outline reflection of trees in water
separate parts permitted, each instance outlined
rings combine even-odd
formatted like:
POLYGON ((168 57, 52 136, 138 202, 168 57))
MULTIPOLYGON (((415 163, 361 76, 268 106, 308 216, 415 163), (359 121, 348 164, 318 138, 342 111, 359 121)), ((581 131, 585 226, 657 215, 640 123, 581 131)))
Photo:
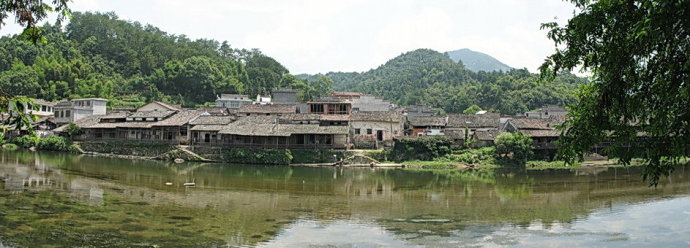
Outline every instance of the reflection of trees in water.
MULTIPOLYGON (((147 212, 152 216, 127 217, 139 222, 165 226, 171 216, 188 216, 201 226, 178 227, 187 232, 204 230, 220 237, 235 237, 233 242, 246 245, 272 237, 286 225, 301 217, 306 217, 318 220, 353 219, 374 222, 401 235, 428 229, 432 234, 449 235, 466 227, 489 226, 508 223, 527 225, 536 221, 548 226, 552 223, 568 223, 578 216, 585 216, 595 209, 622 202, 635 202, 670 194, 687 193, 690 179, 684 169, 678 169, 671 180, 664 181, 658 189, 648 189, 634 168, 614 168, 599 172, 595 175, 585 175, 572 172, 538 171, 417 171, 397 169, 287 167, 283 166, 233 166, 218 164, 172 164, 155 161, 136 161, 85 156, 69 156, 54 158, 64 155, 32 153, 33 159, 23 158, 28 164, 16 163, 10 171, 19 171, 23 168, 36 168, 36 160, 57 162, 41 162, 53 178, 90 188, 102 189, 103 205, 116 204, 109 209, 124 216, 128 212, 147 212), (196 179, 197 187, 187 188, 178 185, 191 178, 196 179), (175 181, 175 186, 163 186, 166 181, 175 181)), ((4 153, 0 161, 19 160, 4 153)), ((9 168, 2 162, 2 170, 9 168)))

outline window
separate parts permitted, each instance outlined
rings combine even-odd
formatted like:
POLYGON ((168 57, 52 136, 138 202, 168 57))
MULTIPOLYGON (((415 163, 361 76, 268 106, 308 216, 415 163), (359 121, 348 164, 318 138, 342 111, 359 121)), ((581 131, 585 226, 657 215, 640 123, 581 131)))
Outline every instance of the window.
POLYGON ((371 135, 372 133, 372 129, 367 129, 367 134, 371 135))
POLYGON ((361 131, 358 127, 356 130, 355 128, 354 134, 360 134, 361 131))
POLYGON ((91 104, 91 102, 90 101, 86 101, 86 106, 90 106, 91 104))
POLYGON ((231 101, 229 105, 229 108, 239 108, 240 106, 240 102, 238 101, 231 101))
POLYGON ((323 104, 314 104, 310 105, 310 112, 315 113, 322 113, 324 112, 324 108, 323 104))
POLYGON ((70 117, 70 113, 71 115, 70 110, 66 110, 65 113, 65 117, 70 117))

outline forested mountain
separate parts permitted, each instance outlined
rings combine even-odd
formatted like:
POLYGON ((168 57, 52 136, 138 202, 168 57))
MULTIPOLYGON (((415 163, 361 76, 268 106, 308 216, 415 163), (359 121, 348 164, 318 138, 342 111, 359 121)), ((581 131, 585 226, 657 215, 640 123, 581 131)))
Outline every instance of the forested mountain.
POLYGON ((448 56, 454 61, 457 62, 462 61, 462 62, 466 68, 475 72, 481 71, 485 71, 489 72, 494 71, 502 71, 506 72, 513 69, 505 64, 489 55, 480 52, 469 50, 471 49, 464 49, 456 50, 447 52, 448 56))
POLYGON ((47 43, 35 45, 21 36, 7 36, 0 38, 0 87, 7 93, 51 100, 82 97, 101 97, 111 99, 113 107, 133 107, 146 101, 159 100, 191 106, 213 102, 218 93, 244 93, 253 97, 257 94, 268 94, 277 87, 286 86, 299 89, 301 98, 306 99, 329 92, 331 81, 327 77, 315 78, 310 81, 301 80, 289 74, 288 70, 278 62, 257 50, 233 49, 228 43, 202 39, 191 40, 183 35, 171 35, 153 26, 121 20, 113 13, 87 13, 74 12, 68 25, 64 27, 46 24, 42 27, 47 43))
POLYGON ((459 113, 474 104, 486 109, 505 114, 516 114, 535 109, 548 104, 565 105, 576 102, 573 92, 577 89, 577 85, 587 81, 570 74, 559 75, 553 83, 538 84, 538 76, 527 71, 514 69, 507 72, 474 72, 464 67, 462 63, 456 63, 444 54, 429 49, 420 49, 400 55, 377 68, 363 73, 346 73, 338 72, 324 74, 332 79, 335 90, 352 91, 360 91, 370 93, 398 103, 402 105, 423 104, 448 112, 459 113))

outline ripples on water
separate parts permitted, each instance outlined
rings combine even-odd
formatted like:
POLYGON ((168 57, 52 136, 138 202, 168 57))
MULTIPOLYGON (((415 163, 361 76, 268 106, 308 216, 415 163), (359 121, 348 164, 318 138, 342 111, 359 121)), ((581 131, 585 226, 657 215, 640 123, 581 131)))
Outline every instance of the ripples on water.
POLYGON ((64 246, 87 245, 115 247, 148 246, 174 246, 345 247, 503 247, 587 247, 596 246, 619 247, 690 247, 690 196, 690 173, 681 167, 657 188, 648 188, 635 168, 619 168, 567 171, 464 173, 449 171, 416 171, 393 169, 322 168, 220 165, 216 164, 180 164, 46 153, 0 152, 0 176, 3 186, 0 195, 0 247, 53 245, 64 246), (196 182, 196 187, 183 187, 183 182, 196 182))

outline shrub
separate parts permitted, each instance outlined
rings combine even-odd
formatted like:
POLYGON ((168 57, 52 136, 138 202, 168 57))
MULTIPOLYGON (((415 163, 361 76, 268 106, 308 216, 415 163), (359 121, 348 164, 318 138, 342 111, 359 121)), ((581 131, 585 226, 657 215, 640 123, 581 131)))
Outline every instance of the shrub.
POLYGON ((12 140, 11 142, 19 146, 24 148, 35 147, 37 144, 39 139, 37 136, 29 135, 23 135, 12 140))
POLYGON ((64 130, 66 134, 67 132, 68 137, 73 138, 78 134, 81 132, 81 128, 75 124, 73 123, 68 123, 64 130))
POLYGON ((494 165, 495 149, 494 147, 484 147, 479 149, 470 149, 457 151, 456 154, 448 154, 441 159, 469 164, 494 165))
POLYGON ((333 155, 337 155, 338 159, 343 159, 343 152, 336 152, 326 149, 313 149, 311 150, 291 150, 292 158, 292 163, 322 163, 333 162, 333 155))
POLYGON ((364 154, 364 155, 372 158, 378 161, 388 161, 388 159, 390 152, 389 150, 375 150, 371 151, 366 151, 364 154))
POLYGON ((19 147, 17 145, 10 143, 6 143, 8 144, 4 144, 1 146, 2 150, 10 151, 14 151, 18 149, 19 147))
POLYGON ((232 148, 224 151, 224 159, 228 162, 235 163, 258 164, 288 164, 292 161, 293 157, 289 150, 269 149, 263 149, 255 150, 240 148, 232 148))
POLYGON ((532 139, 530 137, 517 132, 511 133, 506 132, 501 134, 496 137, 495 142, 496 152, 499 159, 508 159, 523 165, 532 155, 533 153, 532 139))
POLYGON ((36 148, 40 150, 59 151, 68 151, 71 144, 70 140, 64 137, 56 136, 50 136, 50 137, 42 139, 38 139, 37 143, 36 144, 36 148))
POLYGON ((397 139, 390 153, 389 158, 395 161, 416 160, 425 160, 427 161, 444 156, 451 152, 450 148, 453 142, 451 138, 440 136, 429 136, 425 137, 405 138, 397 139))

